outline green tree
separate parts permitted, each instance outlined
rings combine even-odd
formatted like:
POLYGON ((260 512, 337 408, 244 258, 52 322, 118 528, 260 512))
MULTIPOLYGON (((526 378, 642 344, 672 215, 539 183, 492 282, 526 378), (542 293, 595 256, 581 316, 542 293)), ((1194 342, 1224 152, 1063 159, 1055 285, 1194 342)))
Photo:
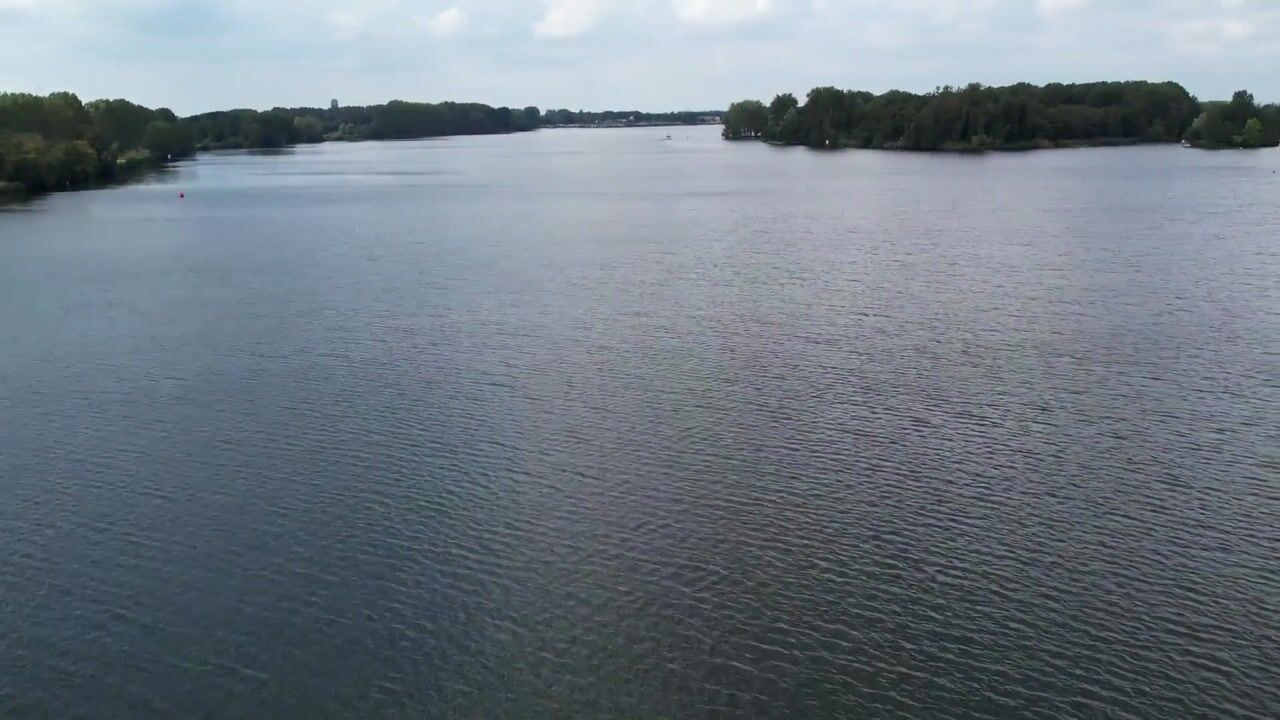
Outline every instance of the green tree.
POLYGON ((38 192, 51 189, 57 186, 57 176, 48 145, 43 138, 32 133, 6 134, 3 139, 5 163, 8 167, 6 181, 15 183, 30 191, 38 192))
POLYGON ((297 142, 304 143, 318 143, 323 141, 325 133, 322 121, 318 118, 314 116, 293 117, 294 133, 297 142))
POLYGON ((1261 109, 1260 117, 1262 121, 1264 136, 1264 145, 1270 147, 1280 144, 1280 105, 1270 104, 1261 109))
POLYGON ((1256 116, 1259 109, 1252 94, 1246 90, 1237 90, 1230 101, 1222 112, 1223 120, 1234 124, 1238 127, 1242 127, 1251 118, 1256 116))
POLYGON ((88 134, 92 124, 90 115, 76 95, 64 92, 57 92, 44 97, 21 93, 0 93, 0 129, 20 133, 35 133, 50 141, 71 140, 81 138, 88 134))
POLYGON ((195 144, 188 126, 157 120, 149 124, 144 132, 143 141, 143 146, 157 161, 162 161, 187 157, 194 153, 195 144))
POLYGON ((771 125, 780 125, 788 112, 798 108, 799 104, 794 95, 790 93, 784 93, 775 96, 769 107, 769 120, 771 125))
POLYGON ((276 109, 263 113, 247 109, 213 112, 181 119, 169 108, 152 109, 120 99, 99 100, 84 104, 72 93, 55 93, 45 96, 20 93, 0 93, 0 183, 37 191, 62 188, 110 179, 157 162, 191 156, 197 149, 278 147, 298 142, 320 142, 327 137, 351 139, 408 137, 531 130, 540 124, 541 114, 535 106, 516 110, 479 104, 393 102, 383 106, 276 109))
POLYGON ((58 183, 65 186, 81 186, 97 180, 101 175, 98 154, 87 141, 77 140, 60 144, 51 149, 51 159, 54 164, 54 172, 58 183))
POLYGON ((1261 121, 1257 117, 1253 117, 1246 122, 1243 132, 1243 146, 1251 148, 1262 147, 1265 143, 1265 138, 1261 121))
POLYGON ((731 105, 724 117, 724 128, 722 132, 723 136, 730 139, 753 138, 762 137, 767 130, 769 122, 769 115, 768 110, 760 101, 752 100, 745 100, 731 105))
POLYGON ((85 106, 91 118, 96 141, 100 148, 106 148, 114 145, 123 150, 141 147, 144 133, 149 122, 160 119, 158 112, 122 99, 93 101, 85 106))
POLYGON ((256 120, 259 132, 259 137, 256 146, 267 148, 275 148, 282 147, 292 144, 295 140, 295 126, 293 120, 287 113, 277 110, 258 114, 256 120))
POLYGON ((1224 144, 1229 141, 1230 134, 1222 119, 1220 110, 1216 108, 1210 108, 1203 113, 1193 124, 1187 135, 1189 139, 1198 144, 1210 146, 1224 144))
POLYGON ((808 94, 805 105, 800 109, 803 129, 801 141, 813 147, 835 146, 840 140, 838 130, 849 125, 847 114, 846 96, 844 92, 834 87, 819 87, 811 90, 808 94))
MULTIPOLYGON (((974 83, 961 87, 941 87, 925 95, 893 90, 880 95, 831 87, 814 88, 798 107, 795 123, 783 128, 792 102, 780 94, 769 107, 766 140, 819 147, 836 146, 899 148, 922 150, 952 149, 1023 148, 1062 144, 1170 141, 1184 136, 1201 111, 1199 102, 1177 83, 1120 82, 1116 83, 1056 84, 1039 87, 1024 83, 997 88, 974 83)), ((737 104, 726 118, 726 137, 754 137, 746 128, 745 105, 737 104)), ((1264 118, 1264 137, 1268 126, 1264 118)))
POLYGON ((517 115, 514 121, 514 128, 518 130, 531 130, 537 128, 541 123, 542 119, 540 109, 534 106, 529 106, 522 109, 517 115))
POLYGON ((773 141, 787 143, 796 141, 799 130, 799 116, 798 112, 799 104, 795 96, 790 93, 776 95, 770 104, 768 112, 767 138, 773 141))

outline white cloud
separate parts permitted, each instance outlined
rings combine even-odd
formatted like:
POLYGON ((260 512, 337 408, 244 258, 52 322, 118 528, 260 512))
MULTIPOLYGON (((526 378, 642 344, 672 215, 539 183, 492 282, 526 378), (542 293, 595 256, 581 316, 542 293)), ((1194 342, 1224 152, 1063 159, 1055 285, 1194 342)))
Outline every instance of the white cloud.
POLYGON ((325 21, 336 38, 344 40, 351 39, 359 35, 364 29, 368 21, 368 16, 354 9, 339 7, 332 7, 325 16, 325 21))
POLYGON ((686 22, 716 24, 730 24, 759 19, 773 14, 775 7, 772 0, 673 0, 673 7, 677 17, 686 22))
POLYGON ((598 21, 603 9, 601 0, 549 0, 545 14, 533 27, 534 33, 541 37, 560 38, 577 36, 592 28, 598 21))
POLYGON ((1037 6, 1041 12, 1048 13, 1062 12, 1081 9, 1085 7, 1089 4, 1089 0, 1037 0, 1037 6))
POLYGON ((1223 23, 1222 28, 1223 34, 1229 38, 1242 38, 1247 37, 1253 34, 1253 28, 1249 25, 1240 21, 1228 21, 1223 23))
POLYGON ((74 90, 84 98, 121 97, 185 113, 226 107, 323 104, 335 96, 351 104, 381 102, 391 97, 428 100, 448 97, 496 104, 653 109, 717 107, 745 97, 766 98, 828 84, 880 92, 894 87, 921 92, 940 84, 1072 81, 1133 78, 1180 81, 1201 98, 1226 98, 1237 88, 1249 88, 1262 101, 1280 101, 1280 0, 906 0, 339 0, 0 0, 0 88, 27 91, 74 90), (433 37, 448 37, 448 52, 422 45, 433 37))
MULTIPOLYGON (((858 12, 901 27, 921 22, 936 26, 952 26, 958 23, 973 23, 987 17, 1001 7, 1000 0, 893 0, 885 3, 863 2, 859 4, 858 12)), ((851 22, 867 22, 864 18, 855 15, 850 17, 851 22)))
POLYGON ((463 30, 467 22, 467 15, 459 6, 453 6, 435 15, 419 16, 414 18, 415 23, 426 28, 431 35, 439 39, 443 39, 455 36, 463 30))

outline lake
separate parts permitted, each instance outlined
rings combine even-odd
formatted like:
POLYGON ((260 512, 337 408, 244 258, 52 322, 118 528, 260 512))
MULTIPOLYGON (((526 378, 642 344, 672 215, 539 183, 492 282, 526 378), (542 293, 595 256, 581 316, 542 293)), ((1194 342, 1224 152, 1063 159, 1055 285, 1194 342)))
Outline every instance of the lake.
POLYGON ((722 141, 708 127, 592 130, 305 147, 276 153, 212 153, 128 187, 50 196, 0 213, 0 717, 1131 717, 1277 717, 1280 703, 1280 151, 1220 152, 1144 147, 969 156, 811 150, 722 141))

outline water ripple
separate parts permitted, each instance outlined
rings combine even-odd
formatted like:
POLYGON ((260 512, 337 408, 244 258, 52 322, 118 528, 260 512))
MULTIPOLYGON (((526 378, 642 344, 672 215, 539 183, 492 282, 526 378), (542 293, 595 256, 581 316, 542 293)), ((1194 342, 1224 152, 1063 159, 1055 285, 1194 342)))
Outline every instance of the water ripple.
POLYGON ((966 159, 875 153, 821 154, 722 144, 703 132, 681 156, 636 136, 568 132, 476 139, 450 153, 398 153, 395 145, 328 146, 280 158, 230 154, 179 169, 189 200, 175 208, 163 184, 67 195, 0 219, 0 509, 0 717, 1275 717, 1280 710, 1280 383, 1280 310, 1274 204, 1249 201, 1280 189, 1237 165, 1269 159, 1135 148, 966 159), (415 182, 366 188, 345 181, 376 174, 415 182), (609 161, 610 148, 631 138, 625 168, 609 161))

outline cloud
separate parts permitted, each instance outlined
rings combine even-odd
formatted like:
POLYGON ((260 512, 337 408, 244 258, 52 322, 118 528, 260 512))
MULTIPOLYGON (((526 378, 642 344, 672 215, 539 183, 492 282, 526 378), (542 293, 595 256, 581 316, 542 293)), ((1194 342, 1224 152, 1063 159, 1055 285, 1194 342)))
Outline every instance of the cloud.
POLYGON ((565 38, 580 35, 593 27, 598 21, 603 10, 601 0, 550 0, 545 14, 533 27, 534 32, 538 37, 555 38, 565 38))
POLYGON ((686 22, 712 24, 731 24, 760 19, 773 14, 776 9, 773 0, 673 0, 673 8, 678 18, 686 22))
POLYGON ((460 7, 454 6, 434 15, 414 17, 414 23, 426 28, 431 35, 439 39, 444 39, 458 35, 464 28, 467 22, 467 15, 460 7))
POLYGON ((339 7, 333 7, 325 14, 325 20, 335 38, 342 40, 348 40, 356 37, 364 30, 368 22, 368 16, 355 9, 339 7))
POLYGON ((831 85, 879 92, 893 88, 923 92, 941 84, 1077 81, 1120 79, 1176 80, 1204 99, 1227 98, 1237 88, 1249 88, 1262 101, 1280 101, 1280 0, 707 0, 172 0, 0 0, 0 90, 43 92, 68 89, 86 98, 121 97, 187 114, 221 108, 317 105, 336 97, 349 104, 382 102, 389 98, 471 100, 511 106, 662 109, 723 107, 731 101, 831 85))
POLYGON ((1253 34, 1253 28, 1249 25, 1240 21, 1228 21, 1223 23, 1222 28, 1222 32, 1226 37, 1234 39, 1244 38, 1253 34))
POLYGON ((1037 0, 1037 6, 1042 13, 1053 13, 1084 9, 1089 4, 1089 0, 1037 0))

